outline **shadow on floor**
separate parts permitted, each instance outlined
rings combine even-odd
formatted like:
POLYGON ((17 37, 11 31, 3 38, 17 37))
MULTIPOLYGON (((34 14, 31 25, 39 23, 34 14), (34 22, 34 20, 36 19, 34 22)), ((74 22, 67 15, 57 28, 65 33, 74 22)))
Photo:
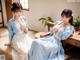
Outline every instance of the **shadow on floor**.
POLYGON ((5 56, 5 60, 12 60, 12 56, 10 54, 11 49, 9 48, 7 48, 6 51, 4 51, 0 49, 0 55, 4 55, 5 56))
MULTIPOLYGON (((66 51, 65 54, 65 55, 69 56, 64 60, 80 60, 80 48, 74 47, 72 47, 72 48, 66 51)), ((7 48, 6 51, 4 51, 0 49, 0 55, 5 55, 5 60, 12 60, 12 56, 10 54, 11 49, 9 48, 7 48)))
POLYGON ((80 48, 74 47, 73 47, 64 53, 69 56, 68 57, 66 60, 80 60, 80 48))

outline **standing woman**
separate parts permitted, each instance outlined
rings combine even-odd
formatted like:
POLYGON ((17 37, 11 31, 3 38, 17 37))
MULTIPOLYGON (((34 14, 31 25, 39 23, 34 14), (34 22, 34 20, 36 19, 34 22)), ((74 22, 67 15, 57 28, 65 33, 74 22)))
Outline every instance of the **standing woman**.
POLYGON ((64 52, 61 42, 61 40, 65 40, 70 37, 73 33, 74 32, 73 21, 72 11, 69 9, 64 9, 61 14, 62 21, 53 27, 53 29, 48 33, 51 33, 47 35, 49 36, 45 35, 45 37, 37 39, 37 40, 32 43, 32 45, 31 49, 29 53, 29 60, 64 60, 64 52))
POLYGON ((10 45, 12 48, 12 56, 13 60, 28 60, 28 56, 27 56, 29 48, 30 48, 30 42, 28 42, 32 39, 27 36, 29 35, 26 35, 28 31, 28 24, 25 17, 22 15, 21 10, 22 12, 22 7, 20 3, 15 3, 17 2, 13 3, 11 9, 13 13, 13 17, 10 21, 9 19, 8 25, 9 35, 10 41, 10 45))

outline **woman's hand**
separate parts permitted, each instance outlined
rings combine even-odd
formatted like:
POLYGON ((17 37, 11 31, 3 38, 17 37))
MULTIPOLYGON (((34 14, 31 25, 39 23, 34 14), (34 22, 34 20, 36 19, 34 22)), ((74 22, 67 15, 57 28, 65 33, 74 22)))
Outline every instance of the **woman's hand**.
POLYGON ((47 36, 51 33, 49 32, 40 32, 34 35, 36 36, 34 37, 38 38, 47 36))
POLYGON ((60 25, 58 24, 54 26, 53 29, 54 30, 55 30, 54 34, 55 34, 59 33, 62 29, 63 25, 61 23, 60 25))
POLYGON ((20 27, 21 31, 25 31, 26 27, 24 26, 22 21, 20 20, 18 20, 18 22, 20 25, 20 27))

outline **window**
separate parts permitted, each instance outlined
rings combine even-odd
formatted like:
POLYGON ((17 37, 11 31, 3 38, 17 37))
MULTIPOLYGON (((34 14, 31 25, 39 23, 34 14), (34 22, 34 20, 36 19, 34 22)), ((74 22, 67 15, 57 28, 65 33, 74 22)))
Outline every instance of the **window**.
POLYGON ((28 4, 28 0, 20 0, 20 2, 23 8, 23 10, 29 10, 28 4))

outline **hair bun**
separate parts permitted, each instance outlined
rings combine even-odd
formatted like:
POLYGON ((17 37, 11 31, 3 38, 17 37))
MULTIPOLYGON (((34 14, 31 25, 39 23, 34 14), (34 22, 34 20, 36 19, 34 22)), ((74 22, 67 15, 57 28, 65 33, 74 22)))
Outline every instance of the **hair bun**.
POLYGON ((16 3, 16 2, 12 4, 11 10, 15 12, 17 9, 22 9, 22 5, 20 3, 16 3))

